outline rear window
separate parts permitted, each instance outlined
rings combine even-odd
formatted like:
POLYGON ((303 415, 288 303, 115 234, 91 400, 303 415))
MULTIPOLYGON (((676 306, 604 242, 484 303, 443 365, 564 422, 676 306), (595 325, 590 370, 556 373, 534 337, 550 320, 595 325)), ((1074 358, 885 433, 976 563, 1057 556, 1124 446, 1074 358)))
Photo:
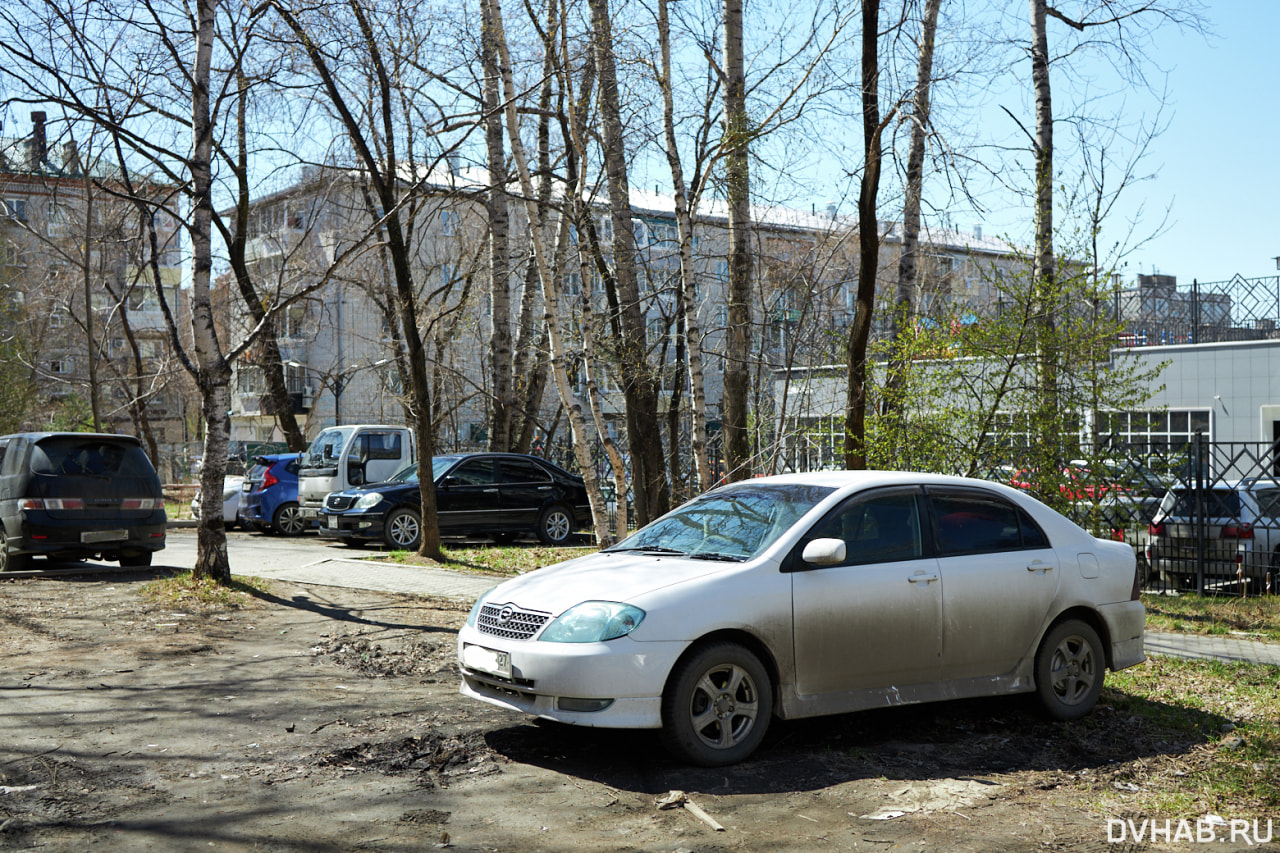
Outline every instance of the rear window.
MULTIPOLYGON (((1206 516, 1221 518, 1240 518, 1241 514, 1240 494, 1234 490, 1222 489, 1207 489, 1202 491, 1206 516)), ((1176 517, 1194 517, 1197 512, 1197 493, 1195 489, 1174 489, 1173 493, 1175 500, 1169 515, 1176 517)))
POLYGON ((155 478, 155 472, 141 447, 135 444, 98 438, 52 437, 38 442, 32 450, 30 465, 31 471, 36 474, 58 476, 89 476, 155 478))

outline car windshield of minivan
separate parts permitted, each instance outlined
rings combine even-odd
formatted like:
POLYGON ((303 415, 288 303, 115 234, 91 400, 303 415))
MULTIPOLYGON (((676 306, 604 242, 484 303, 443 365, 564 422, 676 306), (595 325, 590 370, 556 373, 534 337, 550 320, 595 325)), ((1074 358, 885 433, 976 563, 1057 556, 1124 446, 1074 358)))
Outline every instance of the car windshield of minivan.
POLYGON ((303 468, 318 468, 333 467, 340 456, 345 442, 345 434, 340 430, 334 429, 324 431, 316 438, 305 452, 302 464, 303 468))
POLYGON ((697 559, 718 560, 737 562, 752 559, 770 546, 812 508, 834 491, 829 487, 800 484, 774 484, 766 486, 747 484, 722 488, 696 498, 605 551, 611 553, 632 551, 687 556, 697 559))
POLYGON ((39 475, 54 476, 98 476, 110 478, 123 477, 151 477, 151 468, 141 447, 121 442, 97 440, 87 440, 71 437, 44 439, 33 447, 30 465, 32 472, 39 475))

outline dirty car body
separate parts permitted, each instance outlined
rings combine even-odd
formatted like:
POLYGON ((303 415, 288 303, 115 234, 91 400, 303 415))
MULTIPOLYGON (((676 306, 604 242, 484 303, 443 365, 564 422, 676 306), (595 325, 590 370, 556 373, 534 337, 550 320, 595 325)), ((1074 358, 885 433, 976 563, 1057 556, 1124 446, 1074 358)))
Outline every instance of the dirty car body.
POLYGON ((1143 620, 1132 548, 1093 537, 1043 504, 1006 486, 961 478, 889 472, 822 472, 762 478, 722 487, 691 501, 609 549, 506 581, 479 599, 458 639, 463 693, 482 701, 566 723, 591 726, 660 729, 667 746, 684 761, 710 766, 737 762, 757 748, 772 717, 797 718, 894 705, 986 695, 1038 692, 1048 714, 1061 720, 1088 714, 1100 692, 1106 668, 1121 669, 1143 661, 1143 620))

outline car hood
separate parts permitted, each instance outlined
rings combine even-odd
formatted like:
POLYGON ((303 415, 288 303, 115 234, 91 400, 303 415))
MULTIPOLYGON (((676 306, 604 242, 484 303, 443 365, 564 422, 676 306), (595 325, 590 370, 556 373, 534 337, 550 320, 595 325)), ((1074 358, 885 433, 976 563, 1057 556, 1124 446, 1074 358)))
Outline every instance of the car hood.
POLYGON ((490 593, 487 602, 493 604, 512 604, 523 609, 546 612, 556 615, 583 601, 600 600, 634 603, 644 595, 666 587, 709 575, 740 569, 743 564, 690 559, 681 557, 623 553, 609 554, 597 553, 535 571, 503 583, 490 593))
POLYGON ((337 493, 357 498, 368 493, 380 493, 386 495, 392 495, 419 491, 419 483, 415 481, 411 483, 384 483, 350 488, 337 493))

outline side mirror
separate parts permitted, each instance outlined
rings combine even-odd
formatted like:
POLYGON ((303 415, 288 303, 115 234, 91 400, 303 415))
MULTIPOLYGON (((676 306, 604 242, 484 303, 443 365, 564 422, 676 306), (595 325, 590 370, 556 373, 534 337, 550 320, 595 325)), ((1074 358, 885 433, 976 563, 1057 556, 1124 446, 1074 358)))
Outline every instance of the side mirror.
POLYGON ((448 476, 443 478, 440 483, 441 487, 447 488, 460 485, 462 481, 457 476, 448 476))
POLYGON ((829 538, 821 538, 810 541, 804 548, 802 554, 802 559, 805 563, 815 565, 837 565, 844 562, 847 556, 847 550, 845 542, 841 539, 829 538))

